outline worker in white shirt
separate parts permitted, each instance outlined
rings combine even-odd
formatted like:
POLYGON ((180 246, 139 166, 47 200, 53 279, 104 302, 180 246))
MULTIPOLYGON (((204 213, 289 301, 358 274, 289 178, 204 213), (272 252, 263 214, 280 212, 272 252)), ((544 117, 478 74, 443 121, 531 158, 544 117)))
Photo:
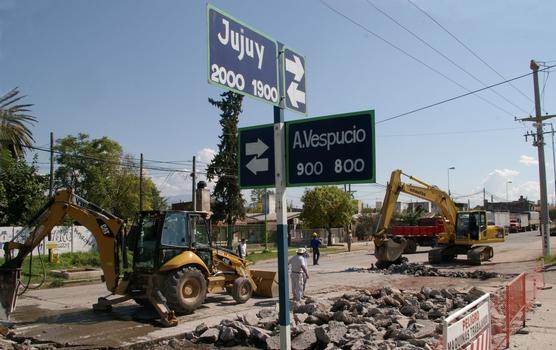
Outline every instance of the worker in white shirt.
POLYGON ((305 248, 297 248, 296 255, 291 258, 288 263, 291 267, 291 282, 292 286, 293 298, 295 301, 299 301, 302 299, 304 292, 304 281, 309 278, 306 261, 304 257, 306 250, 305 248))
POLYGON ((246 239, 244 238, 242 238, 240 243, 239 243, 237 248, 238 254, 240 258, 245 259, 247 255, 247 250, 246 239))

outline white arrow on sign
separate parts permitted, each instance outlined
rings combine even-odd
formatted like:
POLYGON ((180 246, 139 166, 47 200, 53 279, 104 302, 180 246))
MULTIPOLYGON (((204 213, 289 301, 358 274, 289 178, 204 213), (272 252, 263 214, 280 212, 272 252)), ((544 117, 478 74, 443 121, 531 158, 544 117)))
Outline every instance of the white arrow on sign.
POLYGON ((246 144, 245 152, 247 156, 252 155, 257 155, 259 158, 268 148, 268 146, 258 138, 256 142, 246 143, 245 146, 246 144))
POLYGON ((246 165, 246 166, 252 173, 256 175, 258 173, 256 172, 261 172, 268 171, 268 158, 264 158, 260 159, 256 157, 252 158, 246 165))
POLYGON ((289 86, 287 90, 287 94, 290 100, 291 105, 296 108, 298 108, 298 104, 299 102, 305 104, 305 92, 302 91, 297 89, 298 87, 298 83, 292 81, 289 86))
POLYGON ((299 57, 295 55, 293 55, 294 61, 290 60, 286 58, 286 70, 291 73, 294 74, 294 80, 298 82, 300 82, 304 74, 304 68, 302 63, 299 57))

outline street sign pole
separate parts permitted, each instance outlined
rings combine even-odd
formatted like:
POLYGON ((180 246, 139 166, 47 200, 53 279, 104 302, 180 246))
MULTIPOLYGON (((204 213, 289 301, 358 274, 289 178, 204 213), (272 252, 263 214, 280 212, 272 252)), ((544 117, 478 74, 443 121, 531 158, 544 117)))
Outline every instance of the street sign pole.
POLYGON ((291 335, 290 316, 288 268, 288 232, 287 219, 285 163, 284 110, 284 99, 282 98, 279 106, 274 106, 274 130, 275 174, 276 204, 275 204, 277 231, 278 263, 279 287, 279 314, 280 336, 280 349, 285 350, 291 349, 291 335))

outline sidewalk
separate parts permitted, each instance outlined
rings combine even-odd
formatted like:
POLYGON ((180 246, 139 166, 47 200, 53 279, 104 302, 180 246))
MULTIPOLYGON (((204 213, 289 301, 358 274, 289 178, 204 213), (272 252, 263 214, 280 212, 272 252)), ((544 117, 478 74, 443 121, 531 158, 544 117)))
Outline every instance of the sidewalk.
POLYGON ((550 289, 538 290, 536 305, 529 313, 527 318, 525 331, 529 334, 515 334, 510 337, 510 348, 523 349, 556 349, 556 269, 552 268, 545 272, 546 287, 553 287, 550 289))

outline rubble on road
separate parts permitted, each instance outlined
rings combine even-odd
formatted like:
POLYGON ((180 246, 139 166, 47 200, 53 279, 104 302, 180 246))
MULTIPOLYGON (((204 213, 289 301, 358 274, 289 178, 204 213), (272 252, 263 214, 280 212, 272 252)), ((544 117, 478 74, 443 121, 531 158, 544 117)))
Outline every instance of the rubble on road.
MULTIPOLYGON (((455 310, 461 308, 484 293, 476 288, 464 293, 453 288, 439 289, 424 287, 418 291, 400 290, 389 286, 375 290, 360 290, 344 294, 342 297, 331 299, 318 299, 309 297, 301 302, 291 302, 291 326, 292 340, 291 345, 293 350, 320 349, 431 349, 436 347, 442 332, 442 319, 455 310)), ((197 344, 209 344, 219 347, 248 346, 266 349, 279 349, 280 343, 278 313, 275 308, 264 308, 257 313, 258 323, 254 324, 253 316, 240 315, 234 320, 223 319, 218 326, 211 327, 201 324, 196 330, 186 333, 184 337, 197 344)))
POLYGON ((440 270, 432 266, 419 263, 413 263, 403 262, 399 264, 393 264, 388 267, 383 269, 372 266, 369 268, 350 268, 345 271, 348 272, 372 272, 388 274, 400 274, 411 275, 417 277, 425 277, 434 276, 454 278, 464 278, 485 280, 487 279, 500 277, 500 273, 477 270, 469 272, 461 271, 452 271, 440 270))

